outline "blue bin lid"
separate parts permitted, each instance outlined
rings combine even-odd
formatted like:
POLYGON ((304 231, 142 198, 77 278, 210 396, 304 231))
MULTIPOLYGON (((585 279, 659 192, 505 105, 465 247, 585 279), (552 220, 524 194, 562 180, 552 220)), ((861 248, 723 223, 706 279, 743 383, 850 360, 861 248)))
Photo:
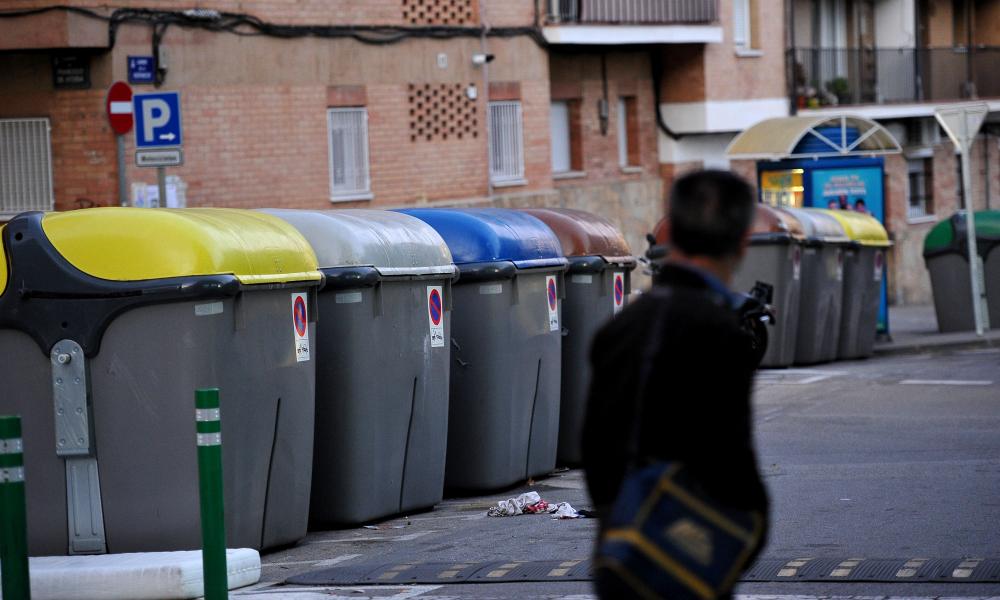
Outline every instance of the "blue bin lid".
POLYGON ((519 269, 565 266, 567 262, 563 255, 559 240, 549 227, 535 217, 519 211, 489 208, 467 209, 408 209, 397 211, 415 217, 427 223, 438 232, 448 245, 456 265, 502 261, 509 261, 519 269))

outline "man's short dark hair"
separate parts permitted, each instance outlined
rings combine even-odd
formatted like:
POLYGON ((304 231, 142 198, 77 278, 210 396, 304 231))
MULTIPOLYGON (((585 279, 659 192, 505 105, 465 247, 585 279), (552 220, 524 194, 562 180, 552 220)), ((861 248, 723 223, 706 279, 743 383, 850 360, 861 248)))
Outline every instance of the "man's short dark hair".
POLYGON ((714 170, 703 170, 683 176, 674 183, 670 196, 669 219, 671 227, 671 243, 684 254, 717 257, 733 256, 739 253, 741 242, 752 222, 756 203, 752 188, 744 179, 728 171, 714 170))

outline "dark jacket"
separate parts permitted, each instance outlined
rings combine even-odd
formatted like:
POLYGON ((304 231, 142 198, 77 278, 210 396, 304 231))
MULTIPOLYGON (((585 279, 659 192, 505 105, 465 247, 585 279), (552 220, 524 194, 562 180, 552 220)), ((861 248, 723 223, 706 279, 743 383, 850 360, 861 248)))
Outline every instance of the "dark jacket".
POLYGON ((645 459, 679 460, 688 466, 707 494, 730 506, 767 511, 767 497, 760 477, 753 445, 750 398, 754 367, 747 355, 748 342, 726 297, 714 290, 699 272, 669 264, 662 269, 653 285, 667 293, 644 294, 597 333, 591 353, 593 375, 583 436, 583 459, 590 496, 600 512, 614 501, 626 470, 629 439, 634 427, 635 396, 639 393, 642 364, 655 335, 660 337, 642 400, 639 455, 645 459), (659 322, 659 331, 651 330, 659 322))

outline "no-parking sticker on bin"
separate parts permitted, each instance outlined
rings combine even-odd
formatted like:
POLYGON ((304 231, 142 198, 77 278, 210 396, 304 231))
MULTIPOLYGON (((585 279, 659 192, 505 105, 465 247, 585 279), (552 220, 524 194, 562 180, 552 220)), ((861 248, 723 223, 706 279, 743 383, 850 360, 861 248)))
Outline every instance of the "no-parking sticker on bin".
POLYGON ((441 286, 427 286, 427 302, 431 347, 445 347, 445 342, 444 328, 443 321, 444 317, 443 292, 441 286))
POLYGON ((625 290, 624 285, 624 272, 614 272, 613 277, 613 302, 614 314, 620 313, 624 305, 625 290))
POLYGON ((549 321, 549 331, 559 331, 558 301, 556 277, 551 275, 546 277, 546 293, 549 321))
POLYGON ((292 293, 292 310, 296 360, 299 362, 310 361, 310 351, 308 329, 308 316, 307 309, 306 294, 302 293, 292 293))

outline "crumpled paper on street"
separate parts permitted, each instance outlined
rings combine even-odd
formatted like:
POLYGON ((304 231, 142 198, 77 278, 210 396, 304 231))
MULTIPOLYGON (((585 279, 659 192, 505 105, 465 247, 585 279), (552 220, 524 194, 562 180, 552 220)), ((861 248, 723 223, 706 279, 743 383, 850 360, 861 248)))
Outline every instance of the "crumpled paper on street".
POLYGON ((537 492, 531 491, 506 500, 500 501, 494 506, 488 509, 487 516, 492 517, 506 517, 527 514, 537 514, 544 513, 551 514, 558 519, 585 518, 567 502, 551 504, 542 499, 537 492))

